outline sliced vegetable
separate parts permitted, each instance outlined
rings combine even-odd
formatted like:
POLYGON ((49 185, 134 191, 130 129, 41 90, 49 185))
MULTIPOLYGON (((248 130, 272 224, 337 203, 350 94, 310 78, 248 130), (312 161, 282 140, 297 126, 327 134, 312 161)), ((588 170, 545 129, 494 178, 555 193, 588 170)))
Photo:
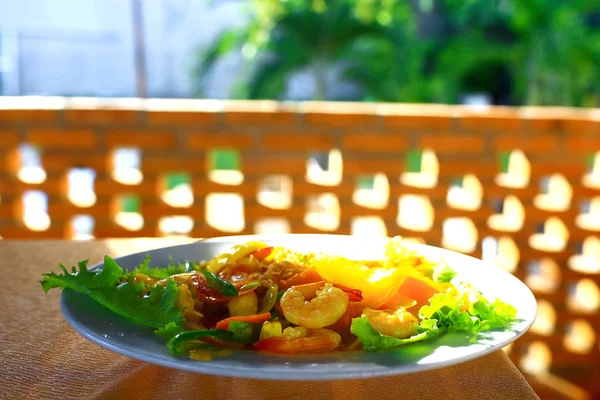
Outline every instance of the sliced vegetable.
POLYGON ((257 288, 262 285, 260 281, 251 281, 249 282, 244 284, 240 287, 239 292, 249 291, 257 288))
POLYGON ((278 285, 274 283, 270 285, 270 286, 264 296, 260 299, 258 310, 258 314, 266 313, 271 311, 277 301, 278 289, 278 285))
POLYGON ((326 256, 315 260, 314 263, 317 271, 322 278, 329 282, 342 285, 360 290, 362 294, 363 300, 368 306, 375 308, 384 303, 387 298, 394 295, 402 284, 406 276, 406 272, 401 268, 395 267, 384 267, 370 268, 363 264, 338 256, 326 256))
POLYGON ((188 342, 204 338, 233 339, 233 334, 226 330, 212 329, 210 330, 199 330, 182 332, 172 337, 167 343, 167 347, 173 354, 182 354, 190 350, 190 345, 188 342))
POLYGON ((269 320, 271 317, 271 313, 266 313, 258 314, 247 316, 240 316, 230 317, 222 320, 216 323, 215 329, 228 330, 229 328, 229 324, 232 322, 239 322, 258 323, 262 323, 269 320))
POLYGON ((225 296, 234 297, 238 295, 238 292, 234 285, 227 281, 219 277, 215 274, 205 270, 200 271, 205 277, 207 281, 207 284, 210 289, 215 290, 219 294, 225 296))
POLYGON ((416 301, 417 308, 429 303, 430 298, 439 292, 436 288, 431 286, 424 278, 420 279, 413 276, 407 276, 398 291, 398 295, 416 301))
POLYGON ((250 255, 254 257, 259 260, 261 260, 267 257, 271 254, 273 250, 273 246, 268 246, 270 247, 266 247, 253 251, 250 255))

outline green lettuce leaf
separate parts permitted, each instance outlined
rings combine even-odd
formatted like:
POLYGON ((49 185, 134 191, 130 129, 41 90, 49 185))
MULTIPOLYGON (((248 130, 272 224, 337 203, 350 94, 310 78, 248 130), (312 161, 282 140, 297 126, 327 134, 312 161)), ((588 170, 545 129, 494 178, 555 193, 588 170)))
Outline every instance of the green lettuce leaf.
POLYGON ((461 284, 458 291, 447 293, 438 293, 431 298, 429 305, 422 306, 419 312, 420 323, 417 329, 417 333, 408 339, 398 339, 381 334, 373 328, 365 317, 352 319, 351 331, 361 342, 365 350, 370 351, 382 350, 396 347, 406 344, 435 337, 445 333, 466 332, 472 341, 477 341, 477 333, 497 329, 507 329, 516 317, 516 309, 510 305, 498 300, 491 302, 486 299, 478 292, 465 284, 461 284), (469 303, 468 307, 463 303, 463 299, 469 303))
POLYGON ((53 272, 43 274, 43 278, 40 282, 43 289, 46 293, 53 288, 69 288, 81 293, 86 294, 89 290, 101 287, 115 285, 119 280, 125 276, 123 270, 114 260, 107 256, 104 260, 104 267, 102 270, 88 271, 87 266, 88 260, 82 261, 78 263, 79 271, 73 266, 70 274, 62 264, 58 266, 65 272, 59 275, 53 272))
POLYGON ((517 310, 509 304, 503 302, 499 300, 495 300, 494 302, 489 302, 484 300, 480 300, 473 304, 472 304, 469 311, 481 321, 481 330, 486 331, 495 329, 506 328, 516 319, 517 310))
MULTIPOLYGON (((69 288, 87 296, 119 315, 138 325, 155 329, 166 328, 169 324, 180 325, 183 319, 182 310, 176 307, 179 289, 174 281, 168 280, 165 286, 156 286, 147 291, 144 284, 135 282, 135 272, 124 276, 123 269, 111 258, 106 256, 103 270, 89 271, 86 266, 87 262, 79 262, 79 271, 73 268, 71 274, 62 266, 64 274, 58 275, 52 272, 45 274, 41 284, 45 292, 53 288, 69 288), (117 285, 118 281, 128 277, 128 281, 117 285)), ((173 330, 173 325, 168 328, 173 330)))
POLYGON ((179 264, 174 263, 170 264, 165 268, 159 267, 151 267, 150 264, 151 259, 151 255, 147 255, 143 263, 138 267, 131 272, 138 274, 142 274, 150 276, 161 279, 165 279, 173 275, 182 273, 189 272, 192 267, 192 264, 183 263, 179 264), (190 266, 188 269, 188 265, 190 266))
POLYGON ((466 311, 462 299, 465 293, 460 291, 453 294, 447 293, 439 293, 433 296, 430 300, 430 304, 422 307, 419 311, 421 318, 436 320, 439 328, 445 331, 453 332, 460 331, 465 331, 474 333, 496 329, 505 329, 515 320, 516 314, 516 309, 510 305, 497 299, 491 303, 480 294, 471 291, 468 293, 471 298, 475 295, 476 301, 471 301, 466 311))
POLYGON ((372 351, 383 350, 397 347, 403 345, 429 339, 439 335, 440 331, 436 325, 435 321, 429 320, 422 321, 417 330, 417 334, 405 339, 399 339, 382 334, 376 331, 371 325, 366 317, 361 317, 352 319, 351 332, 358 337, 362 344, 364 349, 368 351, 372 351))

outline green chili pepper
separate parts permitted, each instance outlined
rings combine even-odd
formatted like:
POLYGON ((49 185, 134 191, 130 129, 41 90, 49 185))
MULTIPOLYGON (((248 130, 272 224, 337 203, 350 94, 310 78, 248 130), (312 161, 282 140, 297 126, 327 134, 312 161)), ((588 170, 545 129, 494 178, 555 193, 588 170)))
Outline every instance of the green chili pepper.
POLYGON ((261 285, 260 281, 252 281, 254 282, 250 282, 242 286, 239 291, 241 292, 250 290, 258 287, 261 285))
MULTIPOLYGON (((190 350, 193 346, 190 349, 190 341, 206 337, 213 337, 221 339, 233 339, 233 334, 226 330, 206 329, 208 330, 202 330, 186 331, 173 336, 167 343, 167 347, 173 354, 182 354, 190 350)), ((195 342, 194 346, 197 346, 195 342)))
POLYGON ((277 300, 278 288, 277 284, 273 283, 267 290, 266 294, 262 298, 259 303, 259 309, 257 313, 260 314, 268 312, 274 307, 277 300))
POLYGON ((215 274, 205 270, 201 270, 202 274, 206 277, 208 288, 215 290, 220 294, 224 296, 233 297, 237 296, 238 292, 236 288, 229 282, 219 277, 215 274))

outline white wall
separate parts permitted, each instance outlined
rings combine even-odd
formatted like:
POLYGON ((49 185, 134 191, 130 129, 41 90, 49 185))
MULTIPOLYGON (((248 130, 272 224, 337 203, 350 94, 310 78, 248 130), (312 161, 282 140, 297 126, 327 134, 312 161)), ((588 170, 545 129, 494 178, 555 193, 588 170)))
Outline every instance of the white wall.
MULTIPOLYGON (((135 96, 135 76, 131 0, 0 0, 0 30, 2 37, 0 44, 0 69, 3 79, 4 94, 135 96)), ((243 25, 248 18, 243 11, 244 0, 143 0, 144 23, 149 96, 172 97, 187 97, 191 95, 190 70, 198 47, 209 42, 224 28, 243 25)), ((229 62, 220 63, 207 93, 211 97, 227 97, 230 79, 239 64, 234 56, 229 62)))

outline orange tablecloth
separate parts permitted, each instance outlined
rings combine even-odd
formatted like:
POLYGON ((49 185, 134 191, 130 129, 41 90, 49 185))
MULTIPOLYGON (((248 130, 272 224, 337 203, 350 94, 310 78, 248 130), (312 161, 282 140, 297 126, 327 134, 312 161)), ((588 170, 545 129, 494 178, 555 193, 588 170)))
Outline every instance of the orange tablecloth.
POLYGON ((175 244, 174 240, 156 239, 87 241, 83 242, 51 241, 0 241, 0 266, 2 274, 0 324, 0 398, 12 399, 115 398, 140 399, 220 399, 344 399, 348 400, 371 399, 533 399, 537 397, 522 375, 501 351, 473 361, 442 369, 409 375, 373 379, 324 382, 280 382, 216 377, 173 370, 133 360, 108 351, 88 341, 75 332, 63 318, 59 308, 59 291, 52 291, 45 296, 38 282, 43 272, 56 269, 59 262, 70 266, 83 259, 89 259, 91 264, 100 261, 105 254, 115 256, 175 244))

